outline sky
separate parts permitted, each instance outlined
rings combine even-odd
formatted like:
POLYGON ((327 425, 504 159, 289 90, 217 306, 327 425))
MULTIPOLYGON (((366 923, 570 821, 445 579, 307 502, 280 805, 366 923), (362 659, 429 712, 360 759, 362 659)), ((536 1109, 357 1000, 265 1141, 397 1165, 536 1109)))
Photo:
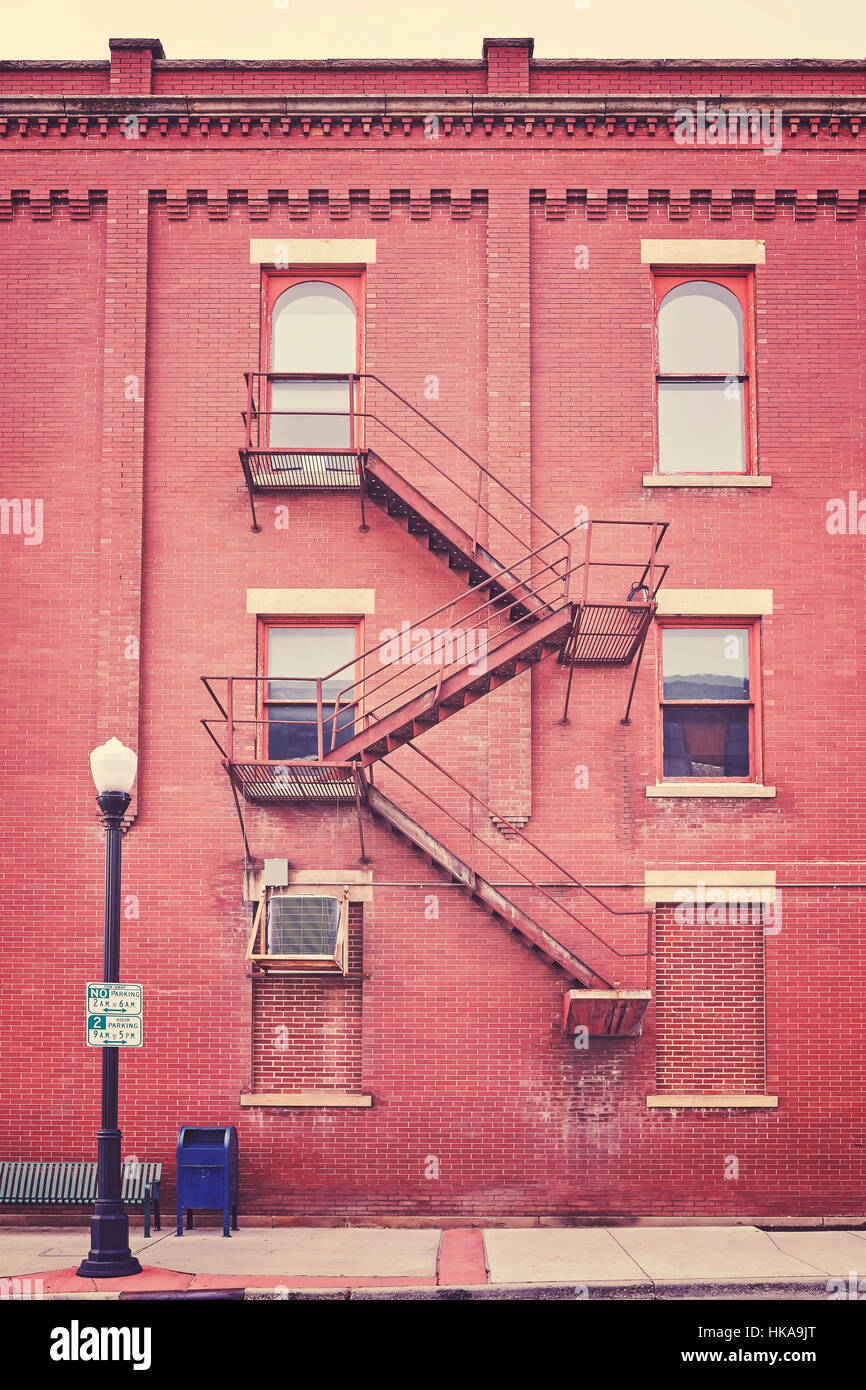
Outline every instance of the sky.
POLYGON ((536 58, 722 58, 761 57, 866 58, 866 2, 860 0, 639 0, 0 0, 0 56, 7 59, 108 59, 108 37, 159 37, 168 58, 480 58, 482 37, 533 36, 536 58))

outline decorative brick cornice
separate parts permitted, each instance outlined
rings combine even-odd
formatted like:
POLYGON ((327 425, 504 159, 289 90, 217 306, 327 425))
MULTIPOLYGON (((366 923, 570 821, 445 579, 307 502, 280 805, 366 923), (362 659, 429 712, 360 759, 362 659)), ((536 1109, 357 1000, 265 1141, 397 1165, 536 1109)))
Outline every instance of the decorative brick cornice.
MULTIPOLYGON (((52 135, 95 138, 132 147, 171 135, 195 140, 323 140, 341 145, 348 138, 362 142, 375 139, 485 143, 490 138, 571 145, 575 142, 600 145, 613 138, 628 144, 674 145, 681 110, 695 107, 696 97, 686 92, 678 96, 435 95, 391 96, 336 95, 272 96, 223 95, 192 97, 139 93, 53 97, 0 93, 0 136, 25 138, 52 135), (134 139, 130 139, 130 120, 136 120, 134 139)), ((785 148, 811 147, 817 139, 846 146, 866 129, 866 95, 751 94, 701 97, 707 106, 727 112, 779 112, 785 148)), ((708 145, 704 152, 723 155, 733 148, 763 154, 760 146, 708 145)))
MULTIPOLYGON (((708 215, 712 220, 725 221, 738 212, 761 222, 790 213, 798 220, 813 220, 823 213, 839 220, 852 220, 866 210, 866 188, 679 188, 531 189, 530 201, 536 213, 551 221, 572 218, 595 220, 624 215, 631 220, 643 220, 653 212, 665 214, 671 222, 687 221, 694 215, 708 215)), ((273 217, 307 220, 316 209, 324 210, 333 221, 346 220, 355 214, 380 221, 402 211, 414 220, 427 220, 439 209, 456 220, 487 212, 487 190, 479 188, 430 189, 373 187, 365 189, 220 188, 216 189, 164 187, 150 190, 151 205, 165 208, 169 219, 187 219, 194 207, 203 207, 211 220, 227 219, 232 207, 245 208, 250 221, 264 221, 273 217)), ((0 221, 24 214, 41 221, 59 214, 84 220, 106 204, 107 194, 105 189, 16 188, 0 188, 0 221)))
POLYGON ((821 209, 841 220, 854 219, 866 205, 866 188, 786 188, 781 189, 680 187, 664 189, 599 189, 532 190, 529 201, 549 220, 560 220, 570 216, 596 220, 623 213, 630 219, 645 219, 653 211, 665 212, 671 221, 687 220, 695 213, 708 214, 712 220, 727 220, 736 213, 751 214, 756 221, 770 220, 779 213, 791 210, 796 219, 815 219, 821 209))
POLYGON ((97 208, 105 208, 108 196, 104 190, 61 190, 40 188, 18 189, 13 190, 0 188, 0 221, 12 220, 17 214, 26 213, 34 220, 48 220, 58 214, 67 214, 71 219, 81 220, 89 218, 97 208))
POLYGON ((196 189, 168 188, 151 190, 151 204, 165 207, 168 217, 175 220, 187 218, 194 206, 205 208, 210 219, 220 220, 228 217, 232 206, 246 207, 250 220, 265 220, 271 217, 309 218, 314 209, 325 210, 332 220, 344 220, 357 213, 374 220, 389 218, 393 212, 404 211, 414 220, 428 220, 438 208, 455 219, 464 219, 486 208, 486 191, 474 189, 392 189, 388 188, 309 190, 271 189, 196 189))

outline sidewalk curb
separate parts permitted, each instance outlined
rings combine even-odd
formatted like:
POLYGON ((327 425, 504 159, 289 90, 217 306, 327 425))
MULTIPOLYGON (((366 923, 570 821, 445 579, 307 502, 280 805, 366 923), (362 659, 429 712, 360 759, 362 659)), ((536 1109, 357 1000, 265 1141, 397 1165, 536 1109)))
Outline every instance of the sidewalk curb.
POLYGON ((634 1301, 724 1300, 739 1301, 785 1300, 804 1301, 827 1300, 827 1279, 804 1278, 730 1279, 722 1281, 670 1280, 654 1284, 650 1281, 591 1282, 587 1284, 504 1284, 500 1285, 339 1287, 311 1289, 285 1287, 285 1291, 259 1287, 208 1289, 64 1293, 49 1294, 41 1301, 64 1302, 95 1301, 266 1301, 275 1302, 308 1301, 634 1301))
MULTIPOLYGON (((636 1301, 721 1300, 746 1301, 781 1300, 809 1301, 827 1299, 827 1281, 805 1278, 783 1280, 671 1281, 654 1285, 651 1281, 624 1281, 613 1283, 591 1283, 583 1285, 543 1284, 497 1285, 412 1288, 357 1288, 339 1291, 300 1291, 278 1296, 278 1302, 314 1298, 341 1298, 366 1301, 567 1301, 576 1302, 611 1301, 636 1301)), ((245 1298, 258 1300, 275 1298, 271 1291, 257 1289, 245 1291, 245 1298)))

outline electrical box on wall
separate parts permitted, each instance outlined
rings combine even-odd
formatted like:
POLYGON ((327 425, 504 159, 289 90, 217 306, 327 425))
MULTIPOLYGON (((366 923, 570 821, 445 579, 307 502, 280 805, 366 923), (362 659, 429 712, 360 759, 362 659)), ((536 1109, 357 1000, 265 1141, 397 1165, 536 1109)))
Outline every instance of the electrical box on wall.
POLYGON ((263 886, 268 887, 288 887, 288 859, 269 859, 265 858, 264 863, 263 886))

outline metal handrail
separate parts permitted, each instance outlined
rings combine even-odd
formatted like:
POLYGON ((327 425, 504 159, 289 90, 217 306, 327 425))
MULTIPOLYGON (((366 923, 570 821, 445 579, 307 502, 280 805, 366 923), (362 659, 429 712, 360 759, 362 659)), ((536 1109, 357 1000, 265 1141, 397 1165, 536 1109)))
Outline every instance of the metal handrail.
MULTIPOLYGON (((353 412, 353 419, 372 420, 391 436, 409 449, 460 494, 487 516, 508 536, 524 549, 528 549, 526 540, 509 526, 502 518, 480 503, 478 490, 473 494, 456 479, 452 477, 432 459, 380 416, 371 411, 358 411, 353 412)), ((252 455, 276 452, 290 456, 294 454, 306 456, 320 452, 325 453, 330 457, 351 457, 356 459, 359 477, 363 483, 365 476, 365 462, 375 451, 367 449, 335 448, 293 447, 275 446, 267 448, 249 448, 247 452, 252 455)), ((281 410, 277 411, 260 412, 262 417, 279 416, 308 418, 314 416, 330 419, 350 418, 350 412, 296 411, 281 410)), ((555 527, 544 521, 545 526, 556 536, 555 527)), ((509 492, 505 485, 496 480, 496 485, 509 492)), ((476 546, 478 542, 476 523, 476 533, 472 538, 476 546)))
MULTIPOLYGON (((474 532, 471 538, 476 551, 479 543, 479 524, 481 515, 527 552, 521 559, 526 559, 578 530, 586 529, 587 561, 593 525, 650 525, 654 536, 649 560, 638 582, 650 578, 649 588, 654 589, 655 553, 667 528, 668 522, 628 522, 588 521, 560 533, 527 502, 439 426, 381 378, 374 373, 301 373, 253 371, 244 373, 248 395, 248 410, 242 413, 245 424, 247 454, 276 452, 288 454, 313 455, 319 452, 355 457, 361 490, 363 523, 363 499, 366 475, 365 459, 372 453, 356 436, 356 422, 373 421, 407 448, 475 508, 474 532), (364 398, 360 409, 356 403, 356 385, 362 387, 366 381, 373 381, 454 448, 478 470, 478 481, 473 493, 373 410, 367 410, 364 398), (349 448, 317 449, 313 446, 260 449, 260 438, 253 447, 252 424, 273 416, 319 417, 332 420, 349 419, 349 448), (335 381, 348 385, 349 407, 347 411, 288 410, 262 410, 257 399, 256 384, 281 381, 335 381), (500 516, 481 501, 482 479, 499 489, 552 536, 544 545, 535 549, 500 516)), ((570 567, 571 553, 568 545, 565 555, 550 562, 554 567, 560 563, 570 567)), ((248 462, 244 460, 243 465, 252 500, 252 484, 248 462)), ((507 573, 518 561, 509 566, 503 565, 497 573, 507 573)))
MULTIPOLYGON (((584 892, 603 908, 614 915, 645 916, 649 917, 650 913, 649 909, 617 909, 601 898, 567 869, 527 836, 521 827, 513 823, 492 808, 480 797, 435 760, 410 743, 411 750, 484 809, 490 815, 503 822, 516 835, 534 851, 538 853, 554 868, 565 875, 575 886, 584 892)), ((392 766, 386 760, 382 760, 388 768, 392 766)))
MULTIPOLYGON (((447 601, 416 620, 412 627, 424 627, 434 618, 503 577, 516 581, 513 571, 528 560, 533 559, 557 540, 563 540, 577 531, 586 529, 589 549, 590 526, 617 525, 662 526, 662 531, 655 543, 656 551, 668 524, 649 521, 612 521, 603 519, 581 526, 575 526, 548 541, 509 566, 502 566, 474 586, 469 586, 459 597, 447 601)), ((587 568, 635 568, 640 561, 603 561, 591 560, 586 557, 571 567, 564 575, 557 575, 539 590, 530 589, 519 579, 496 596, 492 597, 464 616, 464 620, 494 604, 505 608, 510 595, 512 599, 511 606, 524 605, 528 600, 537 599, 547 608, 547 601, 539 599, 541 592, 557 580, 568 580, 571 576, 587 568)), ((384 639, 318 679, 328 682, 389 644, 390 639, 384 639)), ((531 577, 534 579, 554 568, 552 561, 531 577)), ((272 677, 276 680, 296 679, 312 681, 315 677, 272 677)), ((569 593, 566 589, 562 600, 567 601, 569 593)))
MULTIPOLYGON (((406 670, 402 658, 370 671, 365 668, 369 660, 395 639, 386 637, 323 676, 288 675, 216 676, 201 678, 231 730, 235 721, 233 711, 234 683, 251 681, 312 686, 316 694, 299 698, 298 703, 315 704, 318 756, 324 758, 326 733, 333 746, 343 712, 363 704, 367 726, 384 716, 385 707, 399 696, 402 705, 434 686, 437 698, 448 667, 453 675, 474 665, 468 654, 470 636, 483 634, 486 656, 492 659, 508 639, 537 620, 575 609, 570 594, 573 576, 584 573, 580 604, 587 604, 590 569, 622 568, 634 571, 641 561, 605 561, 591 559, 593 525, 636 525, 653 527, 650 559, 642 567, 655 583, 655 554, 667 523, 639 521, 614 522, 604 519, 573 528, 543 545, 508 568, 502 566, 485 579, 418 619, 412 627, 425 632, 433 620, 448 612, 448 627, 434 630, 432 639, 456 629, 464 638, 463 657, 446 661, 440 648, 439 675, 424 671, 413 681, 397 683, 397 676, 406 670), (570 535, 585 529, 585 557, 561 574, 550 561, 523 582, 515 573, 523 564, 537 559, 552 545, 562 540, 571 556, 570 535), (500 593, 488 596, 461 614, 461 606, 475 602, 481 591, 501 579, 508 580, 500 593), (223 707, 209 681, 226 681, 227 707, 223 707), (342 676, 351 676, 332 696, 327 694, 324 687, 342 676), (481 617, 494 626, 494 648, 487 647, 488 628, 481 617), (332 713, 326 714, 324 705, 333 706, 332 713), (516 607, 524 611, 514 616, 516 607)), ((661 566, 662 580, 668 566, 661 566)), ((635 609, 649 605, 635 604, 635 609)))
POLYGON ((519 829, 490 808, 484 801, 439 764, 415 747, 410 745, 419 756, 467 796, 470 802, 469 824, 463 821, 451 810, 386 759, 380 759, 382 765, 422 796, 470 836, 526 881, 526 886, 538 892, 619 959, 645 959, 648 963, 652 956, 652 909, 616 909, 602 899, 549 855, 519 829), (645 918, 647 945, 644 951, 620 951, 566 906, 555 898, 524 869, 479 835, 473 826, 471 808, 473 803, 483 808, 488 814, 508 825, 527 845, 568 878, 574 885, 591 898, 603 909, 614 916, 632 916, 645 918))
MULTIPOLYGON (((355 381, 374 381, 410 411, 424 424, 433 430, 477 468, 486 478, 504 491, 540 524, 555 535, 555 528, 530 505, 436 423, 376 374, 368 372, 340 373, 287 373, 254 371, 243 373, 249 388, 251 406, 259 416, 275 412, 262 412, 254 404, 252 396, 252 380, 328 380, 347 381, 351 384, 355 381)), ((318 412, 291 412, 309 415, 318 412)), ((342 412, 333 412, 337 419, 342 412)), ((407 440, 409 448, 415 448, 407 440)))
MULTIPOLYGON (((469 643, 465 640, 463 657, 438 662, 438 674, 426 669, 413 681, 396 684, 396 674, 407 669, 397 660, 382 668, 382 679, 377 682, 378 671, 363 674, 342 689, 330 694, 324 690, 326 678, 317 677, 257 675, 238 675, 202 676, 201 679, 227 724, 258 723, 264 725, 296 724, 311 728, 311 721, 236 718, 233 712, 233 688, 235 683, 298 685, 315 686, 315 694, 275 698, 274 704, 315 704, 318 753, 320 759, 339 745, 333 741, 340 728, 340 720, 350 709, 362 713, 367 727, 435 687, 437 697, 448 669, 453 676, 472 668, 476 660, 468 655, 469 643), (226 681, 228 710, 223 706, 211 684, 212 681, 226 681), (325 750, 326 737, 331 745, 325 750), (377 703, 371 704, 372 697, 377 697, 377 703)), ((502 626, 495 636, 495 645, 487 651, 485 659, 487 667, 494 663, 507 638, 519 631, 527 618, 516 618, 502 626)), ((474 632, 487 632, 482 628, 469 628, 463 633, 466 640, 474 632)), ((646 608, 646 604, 634 604, 635 611, 646 608)), ((565 613, 567 606, 557 611, 565 613)))

